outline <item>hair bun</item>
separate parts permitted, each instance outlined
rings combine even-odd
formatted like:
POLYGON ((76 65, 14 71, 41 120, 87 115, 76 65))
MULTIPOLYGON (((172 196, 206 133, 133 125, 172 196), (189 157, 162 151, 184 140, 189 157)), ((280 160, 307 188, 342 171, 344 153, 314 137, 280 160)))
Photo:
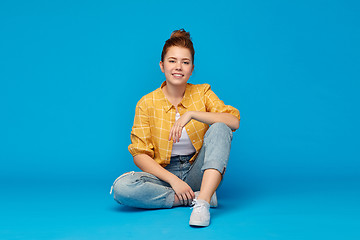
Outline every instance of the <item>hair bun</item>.
POLYGON ((166 55, 169 48, 175 46, 189 49, 190 52, 192 57, 192 62, 194 62, 194 58, 195 52, 192 41, 190 37, 190 33, 185 31, 183 28, 178 30, 173 31, 169 39, 165 42, 161 56, 161 61, 164 61, 165 55, 166 55))
POLYGON ((183 28, 178 30, 173 31, 170 37, 170 39, 173 38, 185 38, 190 39, 190 33, 185 31, 183 28))

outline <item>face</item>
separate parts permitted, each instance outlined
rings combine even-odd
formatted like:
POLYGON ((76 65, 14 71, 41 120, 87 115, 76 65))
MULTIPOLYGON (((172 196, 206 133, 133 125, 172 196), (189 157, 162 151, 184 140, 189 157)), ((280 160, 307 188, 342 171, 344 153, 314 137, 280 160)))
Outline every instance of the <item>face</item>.
POLYGON ((192 57, 189 49, 181 47, 173 46, 168 49, 168 51, 164 57, 164 61, 160 61, 160 66, 161 70, 165 75, 167 83, 173 85, 177 86, 186 84, 191 75, 194 68, 192 61, 192 57))

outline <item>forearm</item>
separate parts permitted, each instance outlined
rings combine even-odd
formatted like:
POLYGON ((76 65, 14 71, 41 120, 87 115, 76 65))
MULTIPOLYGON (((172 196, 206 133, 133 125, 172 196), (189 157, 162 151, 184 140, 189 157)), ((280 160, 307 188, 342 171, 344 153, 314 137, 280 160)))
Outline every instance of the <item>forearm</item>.
POLYGON ((151 157, 145 154, 139 154, 134 157, 134 163, 143 171, 149 173, 170 184, 175 193, 174 204, 180 205, 178 204, 185 205, 190 205, 192 201, 195 197, 195 195, 193 191, 189 185, 172 173, 168 171, 160 165, 151 157))
POLYGON ((209 112, 191 111, 191 118, 196 120, 210 125, 217 122, 221 122, 226 124, 227 126, 233 130, 235 130, 239 128, 239 122, 240 122, 236 117, 229 113, 221 113, 209 112))
POLYGON ((165 169, 160 165, 152 158, 149 156, 145 154, 140 154, 133 157, 135 165, 138 167, 143 171, 151 174, 166 182, 170 184, 175 181, 178 180, 178 177, 165 169))

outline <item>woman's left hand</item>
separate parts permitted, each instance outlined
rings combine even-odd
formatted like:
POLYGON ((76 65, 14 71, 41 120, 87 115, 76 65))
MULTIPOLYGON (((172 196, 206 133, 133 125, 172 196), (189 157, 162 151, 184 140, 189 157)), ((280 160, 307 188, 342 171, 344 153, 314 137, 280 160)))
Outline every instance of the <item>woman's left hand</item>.
POLYGON ((169 142, 172 138, 174 143, 179 142, 179 140, 181 136, 183 128, 192 118, 191 111, 187 111, 189 112, 186 112, 177 120, 173 126, 170 131, 169 138, 169 142))

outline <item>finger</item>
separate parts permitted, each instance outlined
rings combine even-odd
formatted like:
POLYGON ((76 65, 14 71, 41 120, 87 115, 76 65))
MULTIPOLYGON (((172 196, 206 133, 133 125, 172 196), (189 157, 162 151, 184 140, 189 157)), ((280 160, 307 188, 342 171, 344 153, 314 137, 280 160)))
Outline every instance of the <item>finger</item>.
POLYGON ((186 195, 185 197, 184 194, 181 195, 182 199, 182 204, 185 205, 186 205, 187 201, 186 195))
POLYGON ((171 140, 174 127, 175 126, 173 126, 170 131, 169 136, 169 142, 171 140))
POLYGON ((179 132, 177 130, 178 126, 175 126, 174 131, 175 142, 178 142, 178 138, 179 140, 178 136, 177 132, 179 132))
POLYGON ((188 203, 189 201, 187 196, 185 192, 183 195, 184 205, 187 206, 190 204, 188 203))
POLYGON ((173 134, 174 143, 178 142, 177 129, 176 131, 177 127, 178 126, 174 125, 173 134))
POLYGON ((195 199, 195 192, 194 194, 193 190, 191 190, 190 193, 192 199, 195 199))
POLYGON ((175 132, 176 127, 174 125, 171 133, 171 136, 174 143, 176 142, 176 130, 175 132))
POLYGON ((173 130, 172 135, 171 137, 173 142, 175 143, 176 139, 175 132, 173 130))
POLYGON ((181 205, 184 205, 184 201, 182 195, 181 194, 177 194, 179 201, 181 205))
POLYGON ((180 140, 182 133, 183 127, 180 125, 179 124, 178 133, 178 137, 180 140))
POLYGON ((191 203, 193 199, 190 192, 187 192, 186 195, 187 195, 188 203, 187 205, 189 206, 191 203))
POLYGON ((181 138, 182 130, 182 128, 181 125, 178 131, 179 140, 181 138))
POLYGON ((176 130, 177 143, 178 142, 180 141, 179 129, 178 131, 179 127, 179 125, 176 130))

